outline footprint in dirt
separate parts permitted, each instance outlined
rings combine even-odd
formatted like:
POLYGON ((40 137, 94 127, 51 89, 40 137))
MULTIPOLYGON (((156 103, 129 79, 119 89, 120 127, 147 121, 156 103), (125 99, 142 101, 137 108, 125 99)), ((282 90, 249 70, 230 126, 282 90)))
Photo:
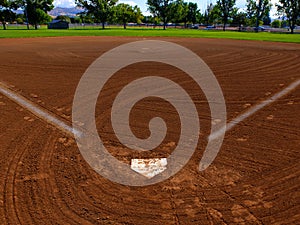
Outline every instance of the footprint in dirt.
POLYGON ((23 112, 25 110, 21 107, 16 107, 16 110, 20 111, 18 112, 23 112))
POLYGON ((55 107, 56 111, 61 112, 66 108, 63 107, 55 107))
POLYGON ((239 138, 235 139, 240 142, 246 142, 248 139, 244 137, 239 138))
POLYGON ((37 99, 37 103, 44 105, 45 105, 45 101, 44 103, 43 101, 39 99, 38 101, 37 99))
POLYGON ((33 93, 31 93, 30 96, 34 98, 38 98, 38 95, 37 95, 33 93))
POLYGON ((23 119, 29 122, 33 122, 34 120, 34 119, 28 116, 24 116, 26 117, 23 117, 23 119))
POLYGON ((232 214, 234 218, 234 222, 236 223, 243 224, 259 224, 259 220, 250 212, 248 208, 244 207, 243 206, 238 204, 234 204, 234 205, 231 209, 232 214))
POLYGON ((71 145, 75 143, 75 141, 73 139, 65 137, 60 137, 59 139, 58 137, 58 142, 62 144, 66 147, 70 147, 71 145))
POLYGON ((70 115, 62 114, 61 117, 65 119, 70 119, 71 116, 70 115))
POLYGON ((247 103, 243 105, 243 108, 247 108, 251 106, 251 104, 249 103, 247 103))

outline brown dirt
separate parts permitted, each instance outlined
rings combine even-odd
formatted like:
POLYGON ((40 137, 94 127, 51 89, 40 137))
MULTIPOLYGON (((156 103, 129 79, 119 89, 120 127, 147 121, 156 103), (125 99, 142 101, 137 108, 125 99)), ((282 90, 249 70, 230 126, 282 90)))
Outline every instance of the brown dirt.
MULTIPOLYGON (((140 137, 145 137, 149 134, 146 128, 147 121, 154 116, 160 116, 166 119, 169 131, 164 143, 151 154, 143 154, 132 152, 121 146, 112 131, 109 118, 113 98, 124 85, 135 78, 151 74, 168 77, 183 86, 193 98, 199 112, 202 131, 198 147, 192 159, 178 174, 161 183, 145 187, 129 187, 113 183, 94 172, 81 156, 73 138, 69 137, 54 127, 39 119, 0 94, 0 218, 1 224, 230 224, 297 224, 300 220, 300 130, 300 92, 299 88, 242 122, 227 134, 221 150, 213 164, 203 172, 198 172, 197 167, 205 146, 210 126, 209 110, 201 90, 182 72, 175 68, 157 63, 140 63, 126 67, 113 76, 101 94, 97 106, 97 129, 112 154, 121 160, 128 162, 131 157, 166 156, 171 153, 178 139, 179 121, 175 110, 166 102, 151 98, 141 101, 132 111, 131 125, 135 134, 140 137)), ((142 39, 136 38, 92 37, 70 37, 64 38, 2 39, 0 45, 0 81, 9 85, 12 89, 39 105, 54 113, 63 120, 70 124, 72 101, 78 81, 90 63, 106 51, 123 43, 142 39)), ((210 66, 222 87, 227 105, 229 121, 255 104, 279 91, 300 77, 300 45, 261 42, 208 39, 194 39, 164 38, 162 39, 175 42, 193 50, 210 66)))

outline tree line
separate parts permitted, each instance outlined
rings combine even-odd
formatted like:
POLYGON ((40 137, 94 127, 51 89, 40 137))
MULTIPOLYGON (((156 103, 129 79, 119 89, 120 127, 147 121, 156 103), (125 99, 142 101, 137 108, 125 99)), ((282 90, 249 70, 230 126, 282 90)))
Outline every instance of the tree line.
MULTIPOLYGON (((242 10, 236 7, 236 0, 217 0, 215 4, 209 4, 202 14, 196 3, 186 2, 183 0, 147 0, 148 11, 151 13, 151 16, 144 16, 138 6, 133 6, 123 3, 118 4, 118 0, 74 0, 77 6, 83 8, 84 11, 77 16, 83 21, 89 21, 102 24, 104 30, 106 22, 115 23, 119 23, 123 24, 125 30, 128 22, 137 23, 143 23, 162 24, 165 30, 168 23, 178 24, 182 24, 186 27, 190 24, 202 24, 206 25, 223 24, 223 30, 225 31, 228 24, 240 27, 245 26, 251 26, 255 27, 256 32, 261 24, 271 24, 270 13, 272 5, 270 0, 247 0, 245 7, 246 10, 242 10)), ((52 19, 47 13, 54 8, 53 0, 0 0, 0 20, 5 30, 6 28, 6 22, 13 21, 18 17, 13 11, 17 9, 22 9, 24 13, 23 18, 27 25, 28 30, 30 24, 37 29, 38 25, 46 23, 52 19)), ((275 5, 278 17, 287 22, 290 28, 292 34, 296 25, 300 25, 300 0, 279 0, 279 2, 275 5)), ((276 26, 279 24, 276 21, 276 26)))

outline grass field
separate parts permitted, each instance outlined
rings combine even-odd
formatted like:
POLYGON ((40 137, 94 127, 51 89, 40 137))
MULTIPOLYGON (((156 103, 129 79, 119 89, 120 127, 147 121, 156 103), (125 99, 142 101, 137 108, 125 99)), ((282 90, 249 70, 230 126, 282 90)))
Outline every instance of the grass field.
POLYGON ((104 30, 86 29, 53 30, 42 29, 38 30, 0 30, 0 38, 18 38, 41 37, 46 37, 69 36, 119 36, 160 37, 182 37, 205 38, 222 38, 244 40, 255 40, 266 41, 283 42, 300 43, 300 35, 298 34, 290 35, 292 34, 284 34, 264 32, 256 33, 249 32, 245 32, 225 31, 227 32, 219 31, 193 30, 191 29, 169 29, 165 30, 157 29, 147 29, 143 28, 139 29, 135 28, 129 28, 125 30, 118 28, 109 28, 104 30))

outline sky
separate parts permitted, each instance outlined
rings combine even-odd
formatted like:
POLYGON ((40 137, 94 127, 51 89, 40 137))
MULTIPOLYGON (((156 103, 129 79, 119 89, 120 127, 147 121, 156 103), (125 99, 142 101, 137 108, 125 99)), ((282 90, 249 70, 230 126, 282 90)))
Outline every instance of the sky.
MULTIPOLYGON (((119 3, 125 3, 129 4, 133 6, 138 5, 141 9, 144 15, 147 15, 151 14, 147 11, 147 6, 146 4, 147 0, 119 0, 119 3)), ((70 8, 75 6, 75 0, 54 0, 54 5, 57 7, 61 7, 70 8)), ((194 2, 198 4, 198 6, 202 12, 203 12, 207 5, 207 4, 211 2, 215 4, 216 0, 185 0, 188 2, 194 2)), ((239 8, 245 8, 246 2, 246 0, 236 0, 236 6, 239 8)), ((271 0, 273 5, 270 15, 272 16, 270 17, 274 17, 275 11, 275 3, 279 1, 277 0, 271 0)))

